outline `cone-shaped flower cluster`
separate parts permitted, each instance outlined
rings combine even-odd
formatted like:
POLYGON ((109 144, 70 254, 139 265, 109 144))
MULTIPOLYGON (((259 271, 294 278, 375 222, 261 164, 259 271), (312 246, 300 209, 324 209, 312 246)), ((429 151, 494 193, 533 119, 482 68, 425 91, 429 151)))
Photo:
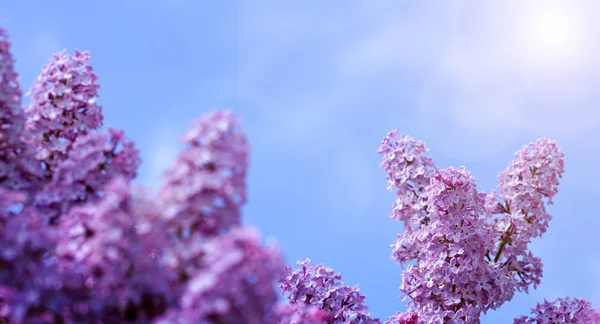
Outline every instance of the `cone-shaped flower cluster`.
POLYGON ((206 235, 217 235, 232 226, 240 223, 240 207, 246 202, 245 189, 245 178, 248 165, 247 154, 249 148, 245 135, 238 129, 239 121, 233 118, 231 112, 224 111, 205 116, 197 120, 194 127, 180 139, 187 146, 164 175, 160 190, 160 199, 166 211, 165 217, 180 233, 189 230, 202 233, 206 235))
MULTIPOLYGON (((383 157, 381 167, 385 170, 389 186, 397 187, 397 197, 391 217, 404 223, 405 230, 394 243, 392 257, 401 264, 410 264, 404 271, 400 289, 409 303, 409 312, 417 313, 419 323, 479 323, 480 314, 492 309, 496 309, 511 299, 516 291, 527 291, 532 284, 534 288, 540 283, 542 272, 541 260, 533 255, 528 248, 528 243, 545 232, 551 217, 544 207, 558 191, 559 180, 564 170, 563 154, 552 140, 542 139, 528 145, 516 153, 516 159, 498 177, 499 189, 488 194, 477 192, 474 180, 464 168, 436 169, 431 159, 422 155, 427 151, 424 144, 405 135, 399 136, 395 130, 385 137, 379 150, 383 157)), ((566 314, 564 307, 558 307, 557 312, 566 314)), ((559 320, 535 323, 563 323, 559 320)))
POLYGON ((485 224, 484 201, 485 195, 477 191, 473 177, 463 168, 459 169, 449 168, 440 171, 432 178, 427 190, 428 194, 427 205, 427 222, 411 234, 410 240, 418 242, 419 249, 414 252, 416 265, 409 265, 404 273, 401 290, 409 302, 409 310, 421 312, 421 319, 437 322, 460 318, 466 321, 471 321, 479 316, 479 311, 493 308, 496 301, 505 298, 498 287, 504 285, 495 265, 490 265, 484 261, 486 247, 492 247, 490 227, 485 224))
POLYGON ((397 312, 397 313, 391 316, 387 322, 386 320, 386 324, 418 324, 419 322, 419 317, 417 313, 411 312, 404 312, 406 313, 397 312))
POLYGON ((99 86, 96 82, 98 78, 88 63, 89 56, 87 52, 76 51, 75 55, 67 55, 64 51, 54 55, 35 82, 30 91, 31 102, 23 111, 25 129, 19 134, 24 148, 20 158, 28 168, 20 173, 29 173, 29 178, 36 179, 32 190, 36 208, 53 223, 62 215, 66 214, 71 207, 96 200, 102 196, 102 188, 112 179, 122 176, 130 180, 135 177, 140 161, 137 150, 132 142, 125 137, 123 132, 117 130, 99 131, 103 117, 101 107, 97 102, 99 86))
POLYGON ((280 279, 280 287, 283 293, 288 292, 288 300, 293 304, 304 304, 313 305, 328 312, 330 316, 328 323, 350 323, 354 324, 365 323, 380 323, 379 319, 372 319, 364 302, 365 297, 359 293, 358 286, 350 287, 340 281, 342 279, 340 275, 320 264, 309 267, 310 259, 305 260, 296 264, 302 267, 294 272, 290 266, 286 266, 285 273, 280 279))
POLYGON ((4 188, 25 189, 29 186, 31 169, 35 169, 33 160, 23 160, 23 152, 27 147, 21 140, 25 121, 23 110, 21 104, 21 91, 18 79, 18 75, 14 70, 14 61, 10 51, 11 47, 7 34, 4 30, 0 28, 0 183, 4 188))
POLYGON ((515 154, 516 159, 510 163, 507 169, 498 176, 498 191, 492 191, 486 198, 486 208, 488 216, 492 219, 491 225, 493 226, 495 246, 488 252, 495 262, 501 263, 514 289, 527 292, 531 284, 535 288, 541 281, 542 273, 541 260, 533 255, 527 247, 532 238, 540 237, 545 232, 552 217, 546 211, 545 203, 551 204, 553 196, 558 192, 559 179, 564 171, 564 153, 560 151, 555 142, 545 139, 541 139, 524 147, 515 154))
POLYGON ((76 139, 100 127, 103 119, 101 108, 96 102, 98 96, 97 91, 99 87, 96 76, 91 66, 87 64, 89 53, 77 51, 74 56, 67 55, 64 51, 55 55, 43 69, 42 73, 38 78, 30 91, 32 97, 30 105, 25 109, 27 134, 24 134, 29 144, 35 146, 36 157, 45 162, 47 174, 61 160, 66 159, 64 155, 76 139))
POLYGON ((514 324, 529 324, 552 323, 567 323, 571 324, 596 323, 600 323, 600 313, 593 309, 591 304, 587 301, 576 298, 572 299, 568 298, 559 298, 552 302, 545 301, 542 304, 538 303, 536 307, 532 311, 532 317, 522 316, 514 320, 514 324))

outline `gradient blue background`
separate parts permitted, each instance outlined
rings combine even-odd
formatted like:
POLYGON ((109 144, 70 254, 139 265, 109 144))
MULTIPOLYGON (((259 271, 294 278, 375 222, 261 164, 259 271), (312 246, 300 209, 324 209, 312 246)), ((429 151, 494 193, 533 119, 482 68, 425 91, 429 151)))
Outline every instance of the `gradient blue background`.
POLYGON ((401 268, 389 259, 391 243, 403 227, 387 217, 395 196, 385 190, 386 184, 376 151, 383 136, 394 127, 426 142, 439 167, 465 165, 475 176, 481 191, 495 187, 495 178, 521 146, 542 136, 556 139, 566 153, 566 172, 551 212, 555 217, 543 239, 536 240, 531 248, 544 262, 543 284, 529 295, 519 294, 499 310, 484 316, 483 323, 511 323, 515 315, 528 313, 536 302, 561 296, 584 297, 600 307, 599 183, 600 83, 598 3, 571 1, 571 6, 581 11, 585 28, 577 40, 577 49, 568 55, 526 50, 530 44, 519 37, 528 30, 522 2, 430 1, 260 1, 125 0, 121 1, 42 1, 20 0, 0 3, 0 25, 9 31, 23 87, 26 91, 54 51, 84 49, 91 51, 91 62, 100 78, 102 103, 107 125, 124 129, 140 148, 144 161, 137 181, 154 188, 163 170, 178 151, 177 138, 195 117, 213 109, 230 108, 243 117, 253 147, 249 180, 249 203, 244 211, 245 222, 257 225, 266 237, 276 237, 290 263, 309 257, 342 273, 346 284, 359 284, 374 315, 384 318, 405 307, 398 299, 401 268))

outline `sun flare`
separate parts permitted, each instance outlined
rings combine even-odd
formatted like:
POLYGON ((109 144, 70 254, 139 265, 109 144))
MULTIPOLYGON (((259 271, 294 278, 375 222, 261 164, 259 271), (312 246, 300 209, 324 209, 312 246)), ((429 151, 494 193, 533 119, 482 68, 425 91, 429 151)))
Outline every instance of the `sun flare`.
POLYGON ((555 5, 540 3, 530 6, 523 11, 523 25, 516 32, 521 35, 521 58, 529 62, 533 66, 540 66, 545 68, 549 66, 570 66, 584 61, 589 49, 589 32, 585 26, 585 21, 589 18, 587 13, 573 3, 565 2, 561 3, 552 3, 555 5))
POLYGON ((564 45, 566 44, 573 31, 573 18, 566 13, 558 10, 547 10, 539 13, 533 18, 532 25, 532 34, 536 41, 541 43, 541 45, 552 46, 552 47, 564 45))

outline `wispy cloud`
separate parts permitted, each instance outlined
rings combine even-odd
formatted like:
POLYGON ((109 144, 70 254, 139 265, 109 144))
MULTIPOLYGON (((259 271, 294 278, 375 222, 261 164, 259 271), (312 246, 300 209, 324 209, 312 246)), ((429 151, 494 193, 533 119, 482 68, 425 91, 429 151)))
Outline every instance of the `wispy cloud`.
MULTIPOLYGON (((511 1, 477 5, 475 10, 457 1, 440 11, 428 11, 429 15, 417 15, 421 20, 400 19, 395 23, 380 26, 358 41, 344 53, 340 53, 340 64, 344 70, 363 75, 383 70, 402 72, 398 68, 406 68, 407 63, 429 67, 422 72, 430 75, 422 86, 427 96, 437 97, 443 92, 451 91, 451 97, 444 93, 446 102, 436 102, 437 107, 419 107, 423 109, 452 112, 450 118, 445 121, 445 128, 462 128, 479 133, 485 132, 495 136, 498 131, 517 130, 572 131, 600 124, 600 112, 595 105, 595 101, 600 98, 595 90, 600 82, 597 73, 599 62, 589 55, 598 49, 594 34, 584 29, 578 31, 583 35, 574 35, 582 40, 567 46, 587 46, 579 51, 566 54, 559 48, 544 48, 534 44, 536 40, 524 37, 534 27, 536 12, 525 6, 516 6, 511 1), (437 18, 437 23, 432 21, 432 17, 437 18)), ((593 16, 574 11, 581 16, 572 17, 591 24, 593 16)), ((573 2, 576 7, 584 2, 573 2)))
MULTIPOLYGON (((405 111, 417 112, 418 124, 449 156, 473 160, 488 158, 509 144, 523 132, 544 132, 551 136, 560 133, 569 133, 600 125, 600 112, 594 103, 600 98, 594 89, 600 84, 600 80, 589 66, 600 66, 590 55, 566 57, 532 50, 523 44, 532 12, 528 7, 509 2, 469 5, 464 1, 452 1, 436 7, 394 3, 382 0, 375 6, 349 5, 342 15, 333 15, 334 10, 325 6, 317 13, 309 6, 276 6, 260 9, 240 6, 240 97, 245 102, 255 102, 259 108, 279 104, 289 110, 288 102, 309 101, 313 98, 326 98, 323 102, 361 102, 376 96, 384 96, 391 103, 407 98, 411 106, 401 106, 394 109, 379 107, 373 113, 382 115, 401 114, 405 111), (413 92, 385 90, 395 84, 410 85, 412 79, 413 92)), ((342 115, 351 113, 347 104, 328 105, 315 102, 315 110, 342 115)), ((354 105, 353 109, 366 110, 375 108, 354 105)))

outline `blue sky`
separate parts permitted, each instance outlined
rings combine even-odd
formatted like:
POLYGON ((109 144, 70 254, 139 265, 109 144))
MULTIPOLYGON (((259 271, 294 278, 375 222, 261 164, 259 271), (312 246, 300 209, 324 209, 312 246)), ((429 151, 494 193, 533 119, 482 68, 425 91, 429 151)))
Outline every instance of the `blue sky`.
POLYGON ((545 262, 543 284, 528 295, 520 294, 502 308, 485 316, 483 323, 510 323, 516 315, 525 313, 539 301, 563 296, 584 297, 600 308, 600 242, 596 231, 600 226, 596 204, 600 195, 600 176, 598 172, 600 124, 600 76, 598 20, 600 5, 594 2, 514 1, 361 1, 263 1, 122 0, 111 4, 68 0, 58 1, 5 1, 0 7, 0 25, 9 31, 22 85, 26 91, 52 53, 62 50, 86 49, 92 53, 92 64, 100 77, 101 98, 107 125, 123 129, 138 144, 144 161, 137 181, 152 188, 178 150, 177 139, 195 117, 213 109, 231 108, 245 119, 245 129, 253 146, 249 184, 249 203, 244 211, 245 222, 258 226, 265 237, 276 237, 290 263, 309 257, 342 273, 347 284, 359 284, 374 315, 385 318, 404 307, 398 299, 401 268, 389 259, 391 242, 403 226, 387 218, 395 195, 385 190, 386 184, 376 151, 382 137, 394 127, 426 142, 438 167, 465 165, 474 175, 481 191, 495 187, 495 175, 504 169, 516 150, 542 136, 556 139, 566 154, 566 170, 558 196, 550 210, 554 218, 546 235, 532 244, 533 252, 545 262))

